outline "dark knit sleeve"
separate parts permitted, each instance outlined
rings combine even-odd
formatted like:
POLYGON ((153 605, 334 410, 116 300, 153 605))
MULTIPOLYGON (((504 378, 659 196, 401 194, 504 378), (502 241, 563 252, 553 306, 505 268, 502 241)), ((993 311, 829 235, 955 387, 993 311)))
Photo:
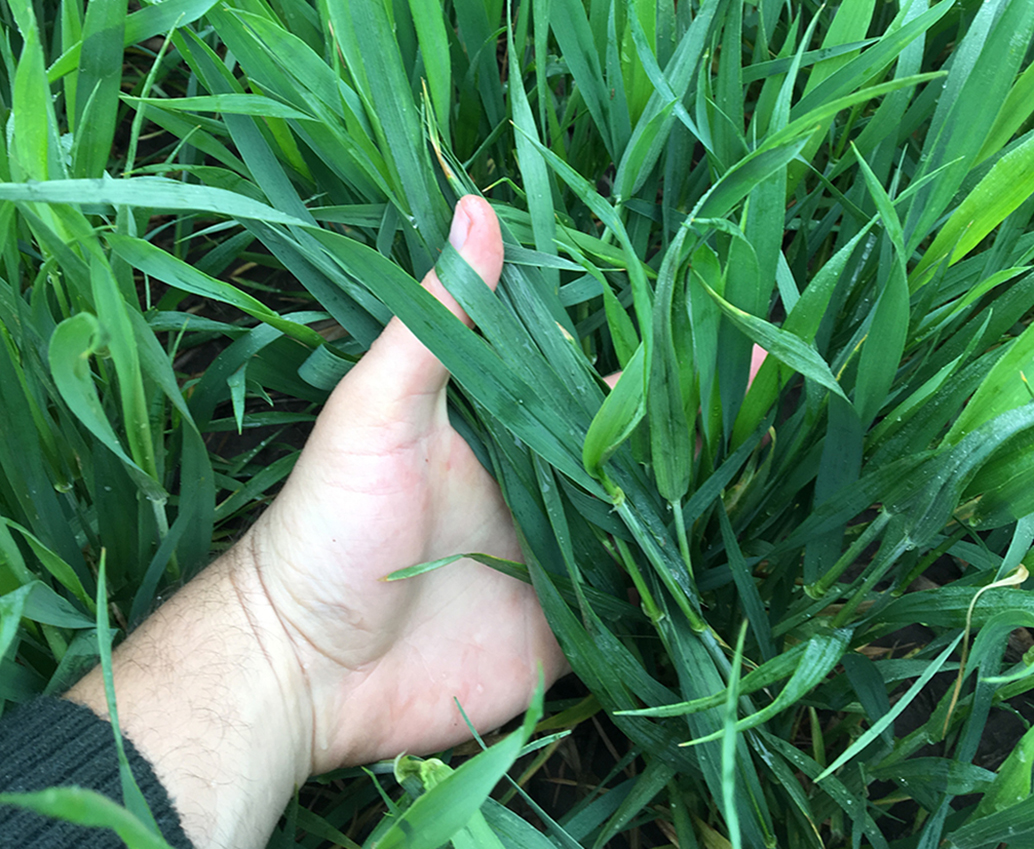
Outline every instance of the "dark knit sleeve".
MULTIPOLYGON (((99 718, 88 708, 60 698, 41 697, 0 718, 0 792, 29 792, 56 786, 76 785, 103 793, 121 804, 122 794, 116 749, 110 723, 99 718)), ((0 805, 0 847, 26 849, 119 849, 125 845, 112 830, 87 828, 47 818, 14 806, 0 805)), ((167 842, 177 849, 192 849, 169 797, 147 761, 126 738, 125 751, 134 776, 167 842)))

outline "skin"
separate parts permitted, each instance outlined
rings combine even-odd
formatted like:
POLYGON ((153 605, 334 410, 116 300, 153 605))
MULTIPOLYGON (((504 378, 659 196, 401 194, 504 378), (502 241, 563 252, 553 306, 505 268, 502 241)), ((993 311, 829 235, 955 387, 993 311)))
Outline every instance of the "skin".
MULTIPOLYGON (((526 708, 542 665, 548 684, 567 669, 531 588, 468 559, 405 581, 385 583, 380 578, 400 568, 459 553, 482 552, 511 559, 521 558, 512 522, 497 486, 447 420, 446 403, 448 372, 396 318, 332 394, 284 490, 239 543, 167 602, 120 646, 112 661, 121 729, 152 763, 180 813, 185 831, 197 847, 263 847, 295 786, 312 774, 393 756, 440 750, 470 737, 453 699, 457 698, 478 730, 491 730, 526 708)), ((488 203, 468 195, 457 206, 449 240, 493 290, 504 261, 498 223, 488 203)), ((66 695, 108 717, 100 671, 95 669, 66 695)), ((432 271, 422 284, 456 315, 470 323, 432 271)))

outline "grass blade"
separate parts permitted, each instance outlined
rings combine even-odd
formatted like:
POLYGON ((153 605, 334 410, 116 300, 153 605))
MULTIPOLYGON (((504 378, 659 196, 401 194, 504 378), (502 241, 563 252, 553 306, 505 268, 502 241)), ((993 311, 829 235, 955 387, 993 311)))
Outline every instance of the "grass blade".
POLYGON ((107 167, 116 128, 120 89, 124 38, 127 4, 126 0, 96 0, 87 4, 83 28, 83 48, 80 53, 76 87, 77 91, 75 122, 77 130, 73 147, 72 170, 73 177, 99 178, 107 167))

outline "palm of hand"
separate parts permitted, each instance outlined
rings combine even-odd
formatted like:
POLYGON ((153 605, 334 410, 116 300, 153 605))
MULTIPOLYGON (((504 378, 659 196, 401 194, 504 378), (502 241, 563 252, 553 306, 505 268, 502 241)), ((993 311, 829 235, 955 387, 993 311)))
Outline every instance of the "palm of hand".
MULTIPOLYGON (((479 730, 491 729, 526 707, 542 660, 548 681, 559 675, 564 662, 531 588, 472 561, 463 560, 405 581, 386 583, 380 579, 397 569, 459 553, 482 552, 514 560, 521 557, 512 522, 497 486, 449 423, 445 403, 446 372, 402 324, 395 321, 332 395, 283 493, 253 531, 258 562, 276 564, 262 570, 265 588, 287 630, 311 691, 314 724, 313 771, 392 756, 401 751, 424 752, 445 748, 470 736, 452 698, 456 697, 479 730)), ((497 279, 502 260, 497 226, 488 205, 465 199, 472 222, 463 255, 491 286, 497 279)), ((459 309, 432 276, 423 284, 458 313, 459 309)))

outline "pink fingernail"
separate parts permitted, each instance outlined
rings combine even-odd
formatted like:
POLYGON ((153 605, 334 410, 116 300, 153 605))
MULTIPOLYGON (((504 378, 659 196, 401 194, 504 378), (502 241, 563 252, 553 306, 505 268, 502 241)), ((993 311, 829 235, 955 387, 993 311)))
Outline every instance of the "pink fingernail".
POLYGON ((449 242, 456 250, 460 250, 466 241, 473 223, 469 215, 463 207, 462 202, 456 206, 449 234, 449 242))

